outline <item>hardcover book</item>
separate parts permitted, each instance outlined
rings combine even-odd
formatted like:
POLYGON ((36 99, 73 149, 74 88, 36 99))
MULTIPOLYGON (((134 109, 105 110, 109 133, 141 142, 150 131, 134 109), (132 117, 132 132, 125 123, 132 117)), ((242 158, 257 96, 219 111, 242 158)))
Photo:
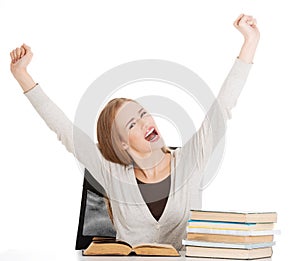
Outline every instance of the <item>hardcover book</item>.
POLYGON ((187 239, 190 240, 213 242, 234 243, 256 243, 271 242, 274 240, 274 236, 272 235, 258 236, 241 236, 229 235, 215 234, 195 233, 188 233, 187 235, 187 239))
POLYGON ((253 259, 271 257, 272 255, 272 248, 270 247, 266 248, 248 249, 238 249, 222 248, 202 247, 190 246, 186 246, 186 256, 193 257, 200 257, 221 258, 242 259, 253 259))
POLYGON ((191 210, 191 219, 194 220, 204 220, 217 221, 234 222, 255 223, 276 223, 277 221, 277 213, 275 212, 246 212, 224 211, 213 211, 195 210, 191 210))
POLYGON ((187 227, 187 229, 186 229, 188 233, 194 233, 213 234, 231 235, 242 236, 256 236, 273 235, 280 234, 280 231, 278 230, 234 230, 226 229, 228 230, 220 229, 215 229, 197 228, 193 228, 187 227))
POLYGON ((271 247, 276 244, 273 242, 253 243, 233 243, 213 242, 200 241, 188 240, 182 240, 182 244, 188 246, 194 246, 207 247, 224 248, 228 248, 247 249, 251 249, 262 248, 271 247))
POLYGON ((188 226, 189 228, 193 228, 222 229, 227 230, 225 229, 244 230, 272 230, 274 227, 274 223, 253 223, 233 222, 216 221, 196 220, 189 220, 188 226))

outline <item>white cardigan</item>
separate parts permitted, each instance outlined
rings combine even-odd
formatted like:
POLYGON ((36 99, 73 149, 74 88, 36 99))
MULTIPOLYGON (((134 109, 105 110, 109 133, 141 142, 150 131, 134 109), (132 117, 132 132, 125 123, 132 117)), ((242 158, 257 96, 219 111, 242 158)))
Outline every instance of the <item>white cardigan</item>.
POLYGON ((152 215, 143 199, 136 181, 132 164, 126 167, 105 160, 95 143, 91 138, 73 124, 65 115, 48 97, 38 85, 25 94, 36 110, 66 148, 70 152, 85 166, 94 177, 105 189, 110 199, 115 227, 118 239, 123 240, 133 245, 141 243, 158 243, 173 244, 179 251, 182 246, 181 242, 186 236, 186 229, 190 209, 200 209, 202 200, 201 185, 205 166, 218 142, 222 137, 223 131, 218 132, 218 125, 223 124, 230 116, 230 111, 235 105, 238 97, 244 85, 250 69, 252 65, 236 59, 223 85, 217 98, 222 113, 218 115, 216 103, 209 110, 209 118, 205 118, 201 127, 183 147, 172 151, 171 168, 171 183, 170 192, 166 206, 158 222, 152 215))

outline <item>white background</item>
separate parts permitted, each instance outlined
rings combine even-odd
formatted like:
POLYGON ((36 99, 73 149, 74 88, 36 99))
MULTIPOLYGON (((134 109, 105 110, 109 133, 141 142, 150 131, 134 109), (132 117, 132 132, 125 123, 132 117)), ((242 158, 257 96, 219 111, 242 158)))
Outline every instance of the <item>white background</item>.
POLYGON ((251 14, 257 18, 261 36, 253 67, 244 90, 233 113, 233 119, 229 122, 226 140, 226 150, 218 176, 205 191, 203 197, 203 209, 269 210, 278 212, 278 227, 283 235, 276 237, 273 260, 289 260, 297 256, 299 201, 298 177, 299 173, 299 114, 300 110, 299 99, 299 13, 296 6, 297 1, 252 0, 170 1, 128 1, 57 1, 28 1, 0 0, 0 23, 1 27, 0 56, 1 169, 0 198, 1 213, 0 218, 0 252, 10 249, 34 249, 65 248, 69 251, 74 250, 78 221, 83 177, 75 160, 56 139, 56 135, 49 130, 33 109, 9 71, 10 51, 24 42, 32 47, 34 58, 29 70, 35 80, 40 83, 48 95, 59 105, 69 118, 73 119, 81 96, 91 83, 104 72, 120 64, 134 60, 150 58, 170 60, 186 66, 202 77, 216 95, 239 51, 244 39, 232 24, 240 13, 251 14))

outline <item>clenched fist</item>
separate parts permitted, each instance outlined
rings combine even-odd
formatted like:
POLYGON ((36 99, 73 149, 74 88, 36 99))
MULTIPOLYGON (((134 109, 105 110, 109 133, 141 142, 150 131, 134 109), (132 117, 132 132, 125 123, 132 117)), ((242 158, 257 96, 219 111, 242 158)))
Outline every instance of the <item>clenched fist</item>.
POLYGON ((25 44, 24 44, 20 47, 15 49, 10 52, 11 59, 10 68, 12 73, 14 77, 19 83, 25 92, 26 92, 35 86, 36 84, 28 73, 27 71, 27 67, 29 64, 32 58, 33 54, 30 47, 25 44))
POLYGON ((242 14, 234 21, 233 25, 241 32, 244 37, 246 41, 258 41, 260 36, 260 33, 257 27, 257 23, 256 19, 249 15, 242 14))

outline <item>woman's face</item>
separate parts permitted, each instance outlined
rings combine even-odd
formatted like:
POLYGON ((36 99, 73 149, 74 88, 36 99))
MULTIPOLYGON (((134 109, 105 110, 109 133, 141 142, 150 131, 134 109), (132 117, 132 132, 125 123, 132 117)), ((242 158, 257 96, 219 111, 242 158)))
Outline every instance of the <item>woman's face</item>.
POLYGON ((159 131, 153 118, 141 105, 137 103, 132 101, 128 101, 123 104, 119 109, 116 115, 115 120, 115 124, 122 141, 122 147, 127 150, 130 155, 143 158, 149 156, 153 150, 161 149, 165 145, 159 131))

